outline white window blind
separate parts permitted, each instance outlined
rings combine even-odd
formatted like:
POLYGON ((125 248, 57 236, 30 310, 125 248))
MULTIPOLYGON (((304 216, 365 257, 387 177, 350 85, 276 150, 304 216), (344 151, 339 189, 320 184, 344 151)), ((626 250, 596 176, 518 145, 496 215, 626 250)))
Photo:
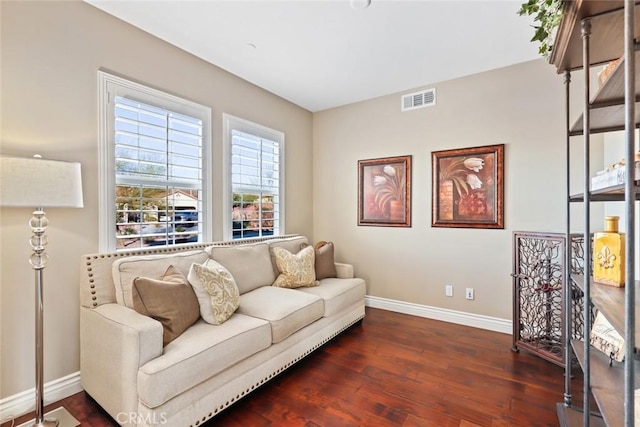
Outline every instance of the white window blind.
POLYGON ((103 221, 110 230, 107 237, 106 249, 130 249, 161 245, 170 245, 203 241, 207 232, 206 224, 208 187, 204 168, 208 139, 208 109, 203 107, 200 115, 197 108, 193 111, 178 111, 188 100, 175 103, 175 99, 166 99, 155 91, 150 98, 148 91, 137 93, 129 87, 121 88, 116 86, 107 91, 106 123, 106 149, 101 151, 108 160, 101 163, 106 182, 105 205, 111 208, 110 220, 103 221))
POLYGON ((230 158, 231 170, 230 179, 232 208, 231 209, 232 235, 233 239, 281 234, 283 221, 282 212, 282 183, 283 134, 279 132, 235 118, 229 121, 230 158))
POLYGON ((128 175, 155 180, 163 180, 199 187, 202 180, 202 120, 121 97, 115 97, 115 141, 116 173, 125 180, 128 175))
POLYGON ((202 233, 201 222, 202 205, 200 200, 202 177, 202 121, 198 119, 122 97, 115 97, 115 146, 117 223, 116 228, 116 249, 148 246, 162 244, 167 245, 200 241, 202 233))

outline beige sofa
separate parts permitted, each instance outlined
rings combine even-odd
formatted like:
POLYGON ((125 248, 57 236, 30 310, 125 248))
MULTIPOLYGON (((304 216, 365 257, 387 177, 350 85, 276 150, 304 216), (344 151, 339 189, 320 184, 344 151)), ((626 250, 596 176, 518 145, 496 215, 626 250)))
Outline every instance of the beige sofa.
POLYGON ((279 237, 151 249, 141 251, 91 254, 82 257, 80 289, 81 299, 81 382, 84 389, 121 425, 147 425, 198 426, 364 317, 365 281, 354 277, 351 265, 336 263, 338 278, 324 278, 317 287, 290 289, 271 286, 278 272, 272 257, 274 245, 296 252, 306 237, 294 235, 279 237), (200 319, 163 348, 163 327, 159 322, 132 309, 131 282, 135 276, 157 277, 171 264, 186 276, 192 263, 201 263, 210 257, 226 267, 233 275, 240 293, 240 305, 234 314, 221 325, 212 325, 200 319))

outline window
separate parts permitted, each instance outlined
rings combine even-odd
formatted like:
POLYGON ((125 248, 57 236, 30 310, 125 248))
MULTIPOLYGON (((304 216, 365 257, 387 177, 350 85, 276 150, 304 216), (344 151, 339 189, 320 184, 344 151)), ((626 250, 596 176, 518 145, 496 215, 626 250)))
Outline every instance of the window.
POLYGON ((210 132, 210 108, 99 71, 101 148, 100 171, 100 250, 107 251, 206 241, 211 240, 210 195, 209 157, 211 143, 210 132))
POLYGON ((225 165, 231 169, 226 171, 225 200, 227 204, 225 222, 225 237, 235 239, 284 234, 284 204, 283 200, 284 190, 284 133, 225 114, 223 118, 225 129, 225 165))

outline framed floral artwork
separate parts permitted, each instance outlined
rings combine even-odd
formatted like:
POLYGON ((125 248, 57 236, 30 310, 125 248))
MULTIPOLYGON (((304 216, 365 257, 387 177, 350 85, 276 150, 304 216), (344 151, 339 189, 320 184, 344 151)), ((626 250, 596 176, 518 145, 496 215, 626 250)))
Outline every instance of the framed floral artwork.
POLYGON ((411 227, 411 156, 399 156, 358 161, 358 225, 374 226, 411 227))
POLYGON ((504 229, 503 199, 504 144, 496 145, 440 151, 432 152, 432 227, 480 228, 499 229, 504 229))

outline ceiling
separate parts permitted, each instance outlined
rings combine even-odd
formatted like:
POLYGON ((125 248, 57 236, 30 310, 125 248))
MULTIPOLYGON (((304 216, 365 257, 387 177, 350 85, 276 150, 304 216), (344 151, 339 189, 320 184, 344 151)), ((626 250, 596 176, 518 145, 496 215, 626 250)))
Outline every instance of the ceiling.
POLYGON ((89 3, 127 22, 304 108, 313 112, 393 93, 406 91, 443 81, 538 58, 537 45, 529 41, 533 34, 530 18, 517 15, 521 0, 441 0, 372 0, 369 8, 357 8, 367 0, 299 0, 295 1, 247 0, 202 0, 198 1, 138 0, 84 0, 89 3))

